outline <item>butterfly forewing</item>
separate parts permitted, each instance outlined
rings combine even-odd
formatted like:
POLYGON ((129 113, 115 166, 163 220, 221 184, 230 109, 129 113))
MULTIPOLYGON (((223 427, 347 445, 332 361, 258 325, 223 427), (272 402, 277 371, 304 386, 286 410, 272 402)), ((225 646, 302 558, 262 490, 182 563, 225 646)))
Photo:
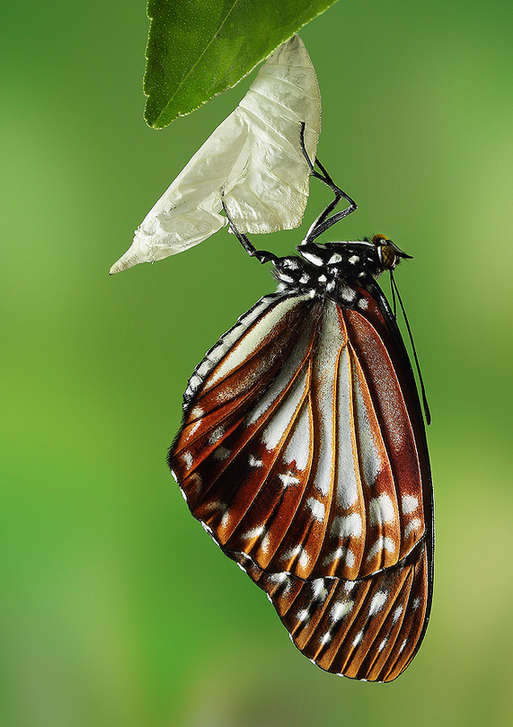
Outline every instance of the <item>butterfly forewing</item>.
POLYGON ((429 487, 425 444, 412 375, 403 347, 375 296, 363 288, 346 286, 340 299, 296 293, 265 297, 220 340, 198 367, 185 394, 185 420, 168 458, 194 516, 201 520, 224 551, 246 569, 252 578, 268 593, 297 646, 323 669, 362 679, 389 681, 401 673, 419 644, 428 606, 428 581, 431 535, 424 544, 426 529, 430 527, 429 499, 423 497, 423 488, 429 487))
MULTIPOLYGON (((304 393, 309 353, 315 333, 316 310, 321 307, 308 296, 278 296, 255 307, 256 313, 241 319, 238 325, 231 329, 209 353, 190 380, 198 388, 192 403, 188 402, 183 426, 170 455, 170 463, 186 493, 191 486, 195 493, 189 502, 197 518, 202 516, 195 508, 208 508, 227 489, 240 499, 239 484, 251 492, 255 484, 259 486, 267 474, 275 453, 269 443, 277 436, 280 425, 287 424, 286 415, 296 405, 304 393), (208 370, 203 383, 199 372, 208 370), (224 355, 218 358, 217 351, 224 348, 224 355), (261 433, 258 442, 254 442, 256 433, 261 433), (243 457, 245 449, 251 450, 243 457), (226 346, 227 338, 231 345, 226 346)), ((232 505, 224 499, 225 506, 232 505)))

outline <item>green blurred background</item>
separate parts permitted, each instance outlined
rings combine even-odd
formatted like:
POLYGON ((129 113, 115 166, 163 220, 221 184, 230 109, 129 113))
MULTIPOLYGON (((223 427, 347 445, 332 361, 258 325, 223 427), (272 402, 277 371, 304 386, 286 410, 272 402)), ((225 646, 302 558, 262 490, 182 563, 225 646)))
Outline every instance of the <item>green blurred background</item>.
MULTIPOLYGON (((301 32, 321 79, 324 113, 319 155, 338 182, 361 204, 358 213, 340 225, 331 240, 385 231, 416 259, 401 266, 398 277, 415 333, 434 416, 429 433, 437 507, 436 587, 428 636, 412 667, 393 685, 360 684, 321 673, 294 649, 266 597, 214 545, 190 515, 165 466, 165 451, 179 424, 181 396, 191 369, 225 329, 261 295, 275 288, 268 271, 249 259, 225 231, 185 254, 108 279, 107 269, 131 243, 132 231, 204 139, 238 102, 253 77, 162 132, 144 127, 141 83, 147 25, 143 3, 42 3, 28 1, 3 7, 2 220, 2 434, 0 723, 8 727, 174 727, 270 727, 288 725, 506 725, 512 720, 511 435, 511 268, 513 241, 511 218, 513 5, 507 0, 414 3, 404 0, 340 2, 301 32)), ((256 239, 280 253, 290 252, 302 231, 256 239)), ((314 183, 306 219, 311 220, 327 195, 314 183)))

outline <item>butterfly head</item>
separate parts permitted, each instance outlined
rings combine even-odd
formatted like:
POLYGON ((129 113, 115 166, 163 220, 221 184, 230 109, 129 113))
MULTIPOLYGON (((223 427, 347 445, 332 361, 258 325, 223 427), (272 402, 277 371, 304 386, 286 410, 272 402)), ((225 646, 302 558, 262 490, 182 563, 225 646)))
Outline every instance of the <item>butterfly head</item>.
POLYGON ((398 246, 383 234, 377 234, 373 236, 372 241, 376 248, 379 262, 383 269, 384 270, 393 270, 399 263, 402 258, 412 259, 411 256, 399 249, 398 246))

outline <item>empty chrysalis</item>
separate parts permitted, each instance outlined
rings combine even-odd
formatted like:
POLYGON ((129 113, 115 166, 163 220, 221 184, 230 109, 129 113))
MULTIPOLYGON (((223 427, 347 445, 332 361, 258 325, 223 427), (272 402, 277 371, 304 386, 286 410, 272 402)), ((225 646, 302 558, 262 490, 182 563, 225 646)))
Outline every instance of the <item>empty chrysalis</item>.
POLYGON ((299 145, 301 123, 305 124, 305 146, 311 158, 315 157, 321 119, 321 99, 316 73, 302 40, 296 35, 275 51, 264 64, 250 88, 235 110, 217 127, 150 211, 136 231, 131 247, 110 269, 111 275, 143 262, 153 262, 183 251, 205 240, 228 222, 222 214, 222 194, 236 225, 242 232, 263 233, 295 228, 301 224, 308 197, 309 183, 309 169, 299 145))

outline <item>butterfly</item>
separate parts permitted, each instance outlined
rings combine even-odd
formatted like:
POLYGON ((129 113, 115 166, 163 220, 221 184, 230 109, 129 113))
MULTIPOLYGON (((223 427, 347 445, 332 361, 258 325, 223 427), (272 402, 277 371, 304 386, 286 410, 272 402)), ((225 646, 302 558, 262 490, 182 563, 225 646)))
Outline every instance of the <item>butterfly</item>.
MULTIPOLYGON (((255 247, 236 226, 223 199, 223 207, 231 229, 246 251, 262 263, 271 263, 279 290, 260 299, 207 353, 192 374, 183 398, 184 419, 167 459, 190 510, 227 556, 234 560, 267 595, 298 649, 323 670, 360 680, 390 682, 403 672, 418 650, 429 620, 433 577, 433 496, 423 416, 412 369, 396 320, 396 294, 404 311, 392 271, 407 255, 383 234, 355 241, 317 243, 317 237, 357 209, 356 203, 336 185, 318 158, 313 164, 304 146, 304 123, 300 134, 301 148, 312 176, 327 185, 335 195, 297 247, 298 256, 280 257, 255 247), (391 274, 393 310, 375 278, 387 270, 391 274), (348 206, 334 211, 343 199, 348 206)), ((421 378, 421 388, 427 422, 430 415, 421 378)))

